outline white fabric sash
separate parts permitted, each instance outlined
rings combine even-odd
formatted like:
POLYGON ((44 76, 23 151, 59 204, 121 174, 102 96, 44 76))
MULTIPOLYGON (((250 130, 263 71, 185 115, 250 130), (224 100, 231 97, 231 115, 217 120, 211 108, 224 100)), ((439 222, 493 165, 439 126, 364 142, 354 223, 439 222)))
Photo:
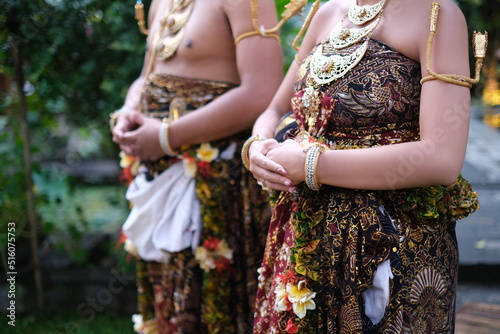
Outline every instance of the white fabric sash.
POLYGON ((201 230, 201 222, 199 202, 196 196, 196 183, 194 178, 185 174, 182 161, 178 161, 151 181, 146 180, 144 173, 139 174, 130 185, 126 193, 126 198, 132 204, 132 209, 122 228, 126 236, 134 244, 141 259, 148 261, 153 261, 164 263, 169 260, 169 252, 177 252, 190 247, 195 248, 199 241, 201 230))

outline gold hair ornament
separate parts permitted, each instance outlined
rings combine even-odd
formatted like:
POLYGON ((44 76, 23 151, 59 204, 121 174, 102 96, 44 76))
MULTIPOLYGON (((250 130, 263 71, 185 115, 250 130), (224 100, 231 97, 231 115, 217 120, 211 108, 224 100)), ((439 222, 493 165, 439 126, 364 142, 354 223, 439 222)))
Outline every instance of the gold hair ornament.
POLYGON ((135 11, 135 18, 139 27, 140 32, 145 35, 148 35, 149 31, 146 27, 145 20, 144 6, 141 0, 137 0, 135 6, 134 5, 135 11))
POLYGON ((474 78, 455 74, 439 74, 433 71, 431 67, 430 61, 433 41, 437 25, 438 16, 440 8, 440 4, 436 1, 432 3, 430 18, 430 32, 427 44, 426 59, 426 68, 429 75, 421 79, 421 84, 431 80, 441 80, 446 82, 471 88, 473 84, 479 83, 480 77, 480 73, 486 53, 488 38, 487 31, 484 34, 474 31, 472 40, 474 52, 474 56, 476 59, 475 70, 475 74, 474 78))
POLYGON ((307 4, 307 0, 292 0, 285 6, 285 10, 282 14, 281 19, 273 28, 267 29, 262 25, 259 25, 258 12, 258 0, 251 0, 251 7, 252 21, 254 29, 253 31, 247 32, 240 35, 235 39, 235 45, 243 39, 252 36, 259 35, 263 37, 271 37, 277 39, 279 42, 279 38, 277 32, 286 22, 302 10, 303 7, 307 4))

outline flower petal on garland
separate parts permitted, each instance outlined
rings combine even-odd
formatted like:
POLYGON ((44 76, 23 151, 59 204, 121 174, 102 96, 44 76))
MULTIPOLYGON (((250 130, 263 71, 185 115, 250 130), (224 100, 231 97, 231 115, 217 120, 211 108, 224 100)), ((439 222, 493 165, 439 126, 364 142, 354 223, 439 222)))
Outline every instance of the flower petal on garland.
POLYGON ((306 287, 306 281, 302 280, 296 285, 289 283, 286 287, 286 291, 288 294, 288 298, 292 305, 293 310, 296 315, 301 319, 305 317, 307 310, 314 310, 316 307, 315 303, 313 299, 317 294, 306 287))
POLYGON ((196 157, 201 161, 207 162, 211 162, 216 159, 219 153, 219 149, 218 148, 214 148, 208 143, 204 143, 200 145, 200 146, 196 151, 196 157))

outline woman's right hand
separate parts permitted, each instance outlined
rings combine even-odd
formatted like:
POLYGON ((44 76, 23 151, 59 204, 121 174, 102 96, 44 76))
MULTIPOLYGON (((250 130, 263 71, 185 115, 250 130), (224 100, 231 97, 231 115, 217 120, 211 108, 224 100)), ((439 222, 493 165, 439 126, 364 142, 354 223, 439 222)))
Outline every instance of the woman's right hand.
POLYGON ((250 146, 248 151, 250 164, 250 171, 258 182, 264 189, 268 188, 274 190, 295 192, 295 188, 290 179, 286 177, 287 172, 283 167, 266 156, 269 151, 280 146, 280 144, 274 138, 261 141, 254 141, 250 146))

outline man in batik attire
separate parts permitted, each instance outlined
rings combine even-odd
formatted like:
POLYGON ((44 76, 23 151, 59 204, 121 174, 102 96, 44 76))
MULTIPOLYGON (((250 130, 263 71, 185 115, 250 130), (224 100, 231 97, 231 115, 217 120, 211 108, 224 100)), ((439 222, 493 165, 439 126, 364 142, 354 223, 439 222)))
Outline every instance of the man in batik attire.
MULTIPOLYGON (((143 259, 139 251, 137 267, 140 315, 136 317, 136 330, 140 332, 179 333, 237 333, 251 330, 254 298, 257 286, 257 267, 262 257, 269 214, 267 195, 241 164, 240 152, 242 143, 249 135, 252 124, 271 99, 282 77, 281 49, 278 38, 257 33, 248 34, 242 39, 237 36, 255 30, 252 21, 250 1, 200 0, 155 1, 149 9, 148 45, 142 75, 130 86, 123 108, 112 114, 113 126, 113 139, 127 156, 141 162, 140 171, 144 185, 170 172, 174 166, 194 178, 200 228, 191 224, 187 233, 190 240, 184 249, 169 250, 169 245, 178 242, 171 234, 163 233, 150 237, 168 245, 160 251, 161 258, 143 259)), ((276 25, 277 16, 274 2, 266 1, 259 4, 258 19, 263 28, 276 25)), ((173 219, 164 223, 167 230, 178 223, 173 219)), ((143 237, 136 229, 134 239, 143 237)))

